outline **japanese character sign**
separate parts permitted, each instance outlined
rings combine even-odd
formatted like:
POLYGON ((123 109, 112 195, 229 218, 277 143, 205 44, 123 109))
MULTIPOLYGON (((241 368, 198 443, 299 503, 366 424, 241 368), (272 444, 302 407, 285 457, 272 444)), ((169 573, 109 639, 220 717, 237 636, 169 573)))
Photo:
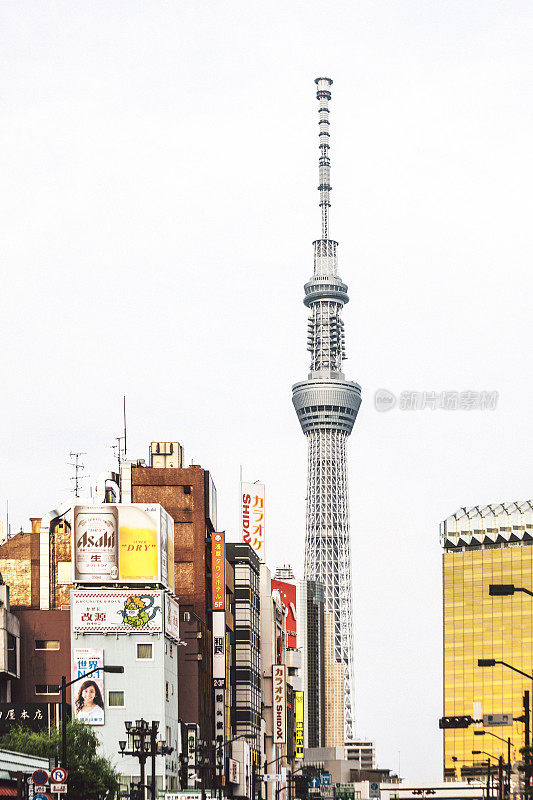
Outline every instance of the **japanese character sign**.
POLYGON ((263 562, 265 559, 265 485, 261 483, 253 483, 241 482, 241 533, 243 541, 251 545, 263 562))

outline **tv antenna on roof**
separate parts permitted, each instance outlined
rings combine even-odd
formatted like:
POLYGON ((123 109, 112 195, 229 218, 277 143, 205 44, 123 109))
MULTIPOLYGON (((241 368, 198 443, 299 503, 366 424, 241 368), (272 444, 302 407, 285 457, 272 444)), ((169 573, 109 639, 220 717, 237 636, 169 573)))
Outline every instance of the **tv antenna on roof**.
POLYGON ((76 499, 80 497, 79 493, 81 482, 88 475, 82 476, 81 474, 85 467, 80 461, 80 456, 86 454, 86 452, 70 452, 70 457, 74 458, 74 462, 69 462, 70 466, 74 467, 75 474, 69 479, 74 482, 75 486, 74 491, 76 499))

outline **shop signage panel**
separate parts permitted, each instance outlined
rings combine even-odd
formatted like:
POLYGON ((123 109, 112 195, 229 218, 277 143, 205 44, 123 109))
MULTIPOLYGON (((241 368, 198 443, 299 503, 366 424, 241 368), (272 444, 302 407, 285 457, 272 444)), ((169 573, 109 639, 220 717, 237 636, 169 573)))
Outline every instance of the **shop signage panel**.
POLYGON ((160 590, 123 590, 103 589, 99 591, 71 590, 71 609, 72 629, 74 633, 163 633, 163 616, 162 611, 165 593, 160 590))
POLYGON ((250 544, 262 561, 265 561, 265 485, 261 483, 257 483, 241 482, 240 505, 240 519, 242 540, 246 543, 250 544))
POLYGON ((273 714, 273 744, 284 744, 286 741, 286 669, 285 665, 279 665, 275 664, 272 668, 273 714))

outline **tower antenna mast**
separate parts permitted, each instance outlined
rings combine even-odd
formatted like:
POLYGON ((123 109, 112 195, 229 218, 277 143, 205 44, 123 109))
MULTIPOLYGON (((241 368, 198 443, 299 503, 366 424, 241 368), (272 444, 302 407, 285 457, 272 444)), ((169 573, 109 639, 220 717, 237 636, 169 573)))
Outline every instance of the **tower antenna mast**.
POLYGON ((75 487, 74 493, 76 498, 79 498, 79 493, 81 482, 85 476, 82 477, 81 474, 85 468, 83 464, 80 463, 80 456, 86 454, 86 452, 70 452, 70 457, 74 458, 74 462, 69 462, 70 466, 74 467, 74 475, 69 480, 74 481, 75 487))
POLYGON ((331 746, 339 746, 354 739, 354 687, 352 589, 346 448, 347 440, 352 431, 361 401, 361 389, 358 384, 345 379, 342 362, 345 358, 344 327, 341 312, 348 299, 348 287, 338 275, 337 242, 329 238, 330 180, 330 133, 329 108, 332 80, 324 76, 316 79, 319 108, 319 203, 321 210, 321 238, 314 242, 314 272, 304 287, 304 305, 309 309, 308 328, 308 349, 311 355, 308 379, 293 385, 293 403, 303 431, 308 441, 308 464, 304 579, 322 582, 325 589, 325 610, 329 613, 327 652, 325 659, 326 667, 326 693, 339 692, 337 674, 343 674, 343 698, 335 698, 336 718, 328 723, 330 730, 326 731, 331 746))

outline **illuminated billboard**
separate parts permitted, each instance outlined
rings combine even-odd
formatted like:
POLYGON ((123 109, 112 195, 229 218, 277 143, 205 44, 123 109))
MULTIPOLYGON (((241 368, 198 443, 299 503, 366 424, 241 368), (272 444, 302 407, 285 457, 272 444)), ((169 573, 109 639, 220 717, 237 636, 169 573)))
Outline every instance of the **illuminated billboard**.
POLYGON ((215 611, 225 609, 225 532, 216 532, 212 534, 212 609, 215 611))
POLYGON ((91 506, 75 506, 72 545, 73 574, 75 583, 97 584, 106 583, 158 583, 174 590, 174 521, 160 504, 103 504, 91 506))
POLYGON ((296 649, 297 645, 297 628, 296 605, 296 586, 292 584, 283 581, 271 579, 271 589, 278 589, 286 614, 286 622, 287 644, 288 648, 296 649))
POLYGON ((241 536, 243 541, 249 544, 255 550, 261 561, 265 561, 265 485, 261 483, 253 483, 241 482, 240 507, 240 512, 241 536))

